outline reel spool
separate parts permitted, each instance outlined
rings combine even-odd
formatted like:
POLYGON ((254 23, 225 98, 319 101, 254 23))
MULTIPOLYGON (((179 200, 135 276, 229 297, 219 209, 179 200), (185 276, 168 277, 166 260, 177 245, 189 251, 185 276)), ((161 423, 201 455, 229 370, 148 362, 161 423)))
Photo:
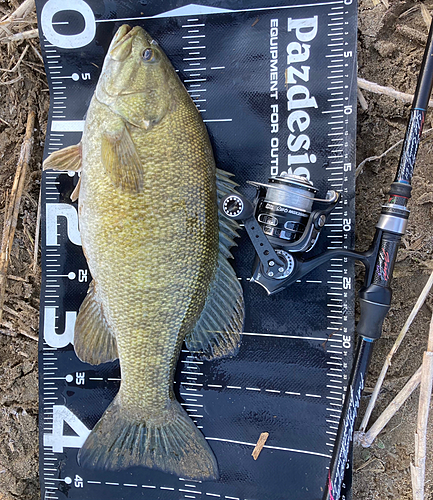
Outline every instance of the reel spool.
POLYGON ((259 196, 255 216, 262 228, 271 243, 283 247, 300 239, 304 233, 311 213, 317 190, 306 177, 288 174, 282 175, 270 178, 268 184, 253 182, 248 182, 259 189, 259 196))

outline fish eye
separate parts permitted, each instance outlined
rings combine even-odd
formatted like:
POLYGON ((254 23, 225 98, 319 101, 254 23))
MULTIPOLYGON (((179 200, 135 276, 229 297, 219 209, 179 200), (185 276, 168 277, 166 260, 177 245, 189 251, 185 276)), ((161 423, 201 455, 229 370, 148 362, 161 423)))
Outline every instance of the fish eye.
POLYGON ((143 60, 147 62, 153 60, 154 56, 154 51, 150 48, 148 48, 143 51, 142 56, 143 60))

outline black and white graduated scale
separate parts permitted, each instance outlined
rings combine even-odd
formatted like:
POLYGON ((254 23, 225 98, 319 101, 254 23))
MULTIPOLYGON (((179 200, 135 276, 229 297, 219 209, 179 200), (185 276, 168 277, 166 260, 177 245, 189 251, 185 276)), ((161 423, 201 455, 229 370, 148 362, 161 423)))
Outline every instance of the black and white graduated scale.
MULTIPOLYGON (((178 398, 206 437, 217 458, 221 476, 217 482, 197 482, 138 467, 119 472, 107 472, 80 468, 76 459, 79 448, 120 387, 120 372, 117 362, 94 366, 80 362, 72 349, 74 321, 91 279, 81 248, 76 205, 69 200, 79 176, 65 172, 48 172, 43 175, 41 340, 40 345, 40 470, 42 499, 125 499, 320 500, 323 493, 352 356, 354 324, 353 265, 342 258, 330 261, 284 291, 269 298, 261 287, 249 282, 255 253, 245 233, 238 241, 234 265, 243 286, 246 304, 245 334, 237 357, 210 362, 197 360, 184 349, 178 367, 175 386, 178 398), (261 432, 269 432, 269 438, 257 461, 250 455, 261 432)), ((354 171, 356 88, 356 5, 352 0, 314 1, 305 4, 278 0, 198 0, 192 5, 186 0, 144 0, 135 2, 104 0, 36 0, 37 10, 51 99, 45 155, 80 141, 85 116, 110 40, 120 24, 142 25, 160 44, 173 63, 208 127, 218 167, 234 173, 241 193, 252 198, 254 190, 246 181, 266 182, 268 177, 285 171, 308 176, 323 198, 328 189, 338 190, 342 196, 312 252, 313 256, 329 248, 352 248, 354 240, 354 171), (308 118, 296 122, 296 111, 308 118)))

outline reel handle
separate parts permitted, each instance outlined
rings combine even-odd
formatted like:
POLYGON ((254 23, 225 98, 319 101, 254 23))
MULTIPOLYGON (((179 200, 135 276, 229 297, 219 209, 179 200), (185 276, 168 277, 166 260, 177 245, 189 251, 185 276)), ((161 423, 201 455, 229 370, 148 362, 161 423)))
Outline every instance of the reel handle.
POLYGON ((248 199, 243 196, 239 194, 231 194, 223 197, 219 204, 220 211, 228 218, 234 220, 245 220, 251 218, 254 214, 254 206, 248 199))
POLYGON ((262 272, 270 278, 279 280, 287 276, 291 269, 292 261, 290 256, 284 258, 276 252, 265 235, 260 225, 254 216, 254 205, 246 198, 238 194, 231 194, 223 197, 219 204, 221 212, 228 218, 234 220, 242 220, 249 236, 255 248, 258 257, 261 263, 262 272))

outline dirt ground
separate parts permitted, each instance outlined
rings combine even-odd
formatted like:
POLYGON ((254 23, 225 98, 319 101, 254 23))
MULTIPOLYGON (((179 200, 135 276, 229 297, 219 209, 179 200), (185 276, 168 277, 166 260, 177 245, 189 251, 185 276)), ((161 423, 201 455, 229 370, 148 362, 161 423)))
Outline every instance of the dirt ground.
MULTIPOLYGON (((39 498, 38 468, 38 415, 37 344, 31 337, 37 335, 40 285, 40 267, 33 273, 33 254, 42 156, 49 104, 49 96, 37 38, 14 43, 2 43, 3 36, 37 27, 34 14, 5 34, 0 23, 0 88, 0 227, 2 227, 8 192, 11 188, 29 111, 35 108, 37 117, 34 145, 9 266, 7 290, 3 319, 0 325, 0 500, 35 500, 39 498), (27 51, 19 65, 15 66, 23 51, 27 51)), ((427 134, 420 147, 413 185, 410 222, 394 274, 392 308, 384 324, 383 336, 376 344, 361 408, 361 414, 366 406, 385 357, 409 314, 433 267, 433 133, 427 134)), ((422 15, 420 2, 392 1, 388 9, 382 2, 375 6, 372 0, 361 0, 359 7, 358 55, 359 77, 409 94, 414 91, 428 29, 422 15)), ((353 497, 360 500, 411 499, 410 462, 413 456, 418 394, 416 390, 409 400, 390 422, 371 448, 355 447, 353 497)), ((403 137, 410 105, 389 97, 363 91, 368 108, 358 107, 357 162, 374 155, 379 155, 403 137)), ((357 179, 357 249, 365 249, 372 238, 381 205, 395 173, 399 152, 397 147, 381 160, 366 163, 357 179)), ((413 323, 401 349, 397 352, 372 417, 373 422, 419 366, 427 343, 428 326, 432 312, 433 301, 431 295, 413 323)), ((427 458, 426 498, 433 499, 433 444, 427 458)), ((7 15, 18 7, 17 0, 0 1, 0 16, 7 15)), ((428 117, 425 130, 433 126, 433 113, 428 117)), ((433 0, 424 3, 429 12, 433 13, 433 0)))

